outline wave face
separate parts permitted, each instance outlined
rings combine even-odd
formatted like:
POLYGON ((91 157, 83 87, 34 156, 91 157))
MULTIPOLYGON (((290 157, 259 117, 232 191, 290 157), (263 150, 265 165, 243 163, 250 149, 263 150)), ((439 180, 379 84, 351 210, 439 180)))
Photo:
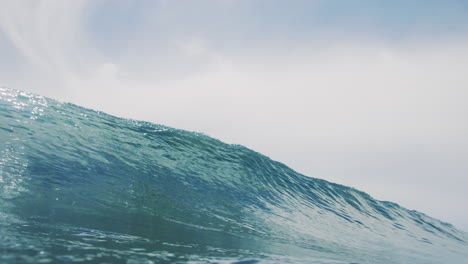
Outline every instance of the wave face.
POLYGON ((204 135, 139 121, 117 118, 104 113, 14 90, 2 88, 0 94, 0 263, 58 263, 71 262, 94 263, 235 263, 239 264, 272 263, 465 263, 468 258, 468 235, 449 224, 441 222, 418 212, 405 209, 394 203, 378 201, 355 189, 298 174, 286 166, 242 146, 226 144, 204 135))

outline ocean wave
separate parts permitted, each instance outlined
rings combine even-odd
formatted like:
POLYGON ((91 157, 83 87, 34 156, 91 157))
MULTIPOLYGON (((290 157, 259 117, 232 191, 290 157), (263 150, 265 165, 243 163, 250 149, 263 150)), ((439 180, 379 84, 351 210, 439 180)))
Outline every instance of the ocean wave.
POLYGON ((95 263, 224 263, 250 264, 255 263, 461 263, 468 258, 468 235, 452 226, 418 212, 408 210, 393 203, 379 201, 355 189, 298 174, 286 166, 254 151, 238 145, 229 145, 205 135, 139 121, 118 118, 101 112, 11 89, 0 88, 0 239, 1 261, 8 263, 51 263, 72 262, 95 263))

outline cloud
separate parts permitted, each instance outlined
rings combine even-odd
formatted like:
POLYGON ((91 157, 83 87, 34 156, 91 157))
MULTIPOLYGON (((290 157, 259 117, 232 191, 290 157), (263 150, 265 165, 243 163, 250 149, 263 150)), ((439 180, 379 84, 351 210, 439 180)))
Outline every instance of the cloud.
MULTIPOLYGON (((28 73, 21 67, 12 73, 18 80, 11 87, 34 92, 108 112, 119 116, 145 120, 193 131, 202 132, 225 141, 248 146, 288 165, 305 174, 356 187, 378 198, 393 201, 454 223, 468 230, 466 213, 457 206, 468 199, 465 189, 468 158, 468 126, 466 122, 468 88, 468 40, 455 35, 438 38, 418 37, 394 41, 372 35, 365 37, 348 34, 313 35, 306 29, 302 38, 281 39, 267 33, 262 36, 260 18, 249 20, 245 13, 245 2, 241 2, 242 19, 248 19, 246 23, 216 9, 205 11, 213 18, 225 17, 219 21, 220 27, 202 27, 208 22, 192 14, 193 24, 179 14, 168 1, 162 6, 152 4, 144 13, 144 18, 132 22, 139 31, 129 27, 112 33, 106 28, 93 32, 91 9, 100 7, 87 1, 23 1, 3 3, 0 13, 0 28, 21 55, 28 73), (106 36, 114 42, 132 36, 126 43, 106 43, 106 36), (229 42, 237 37, 246 42, 229 42), (243 24, 239 26, 230 25, 236 22, 243 24)), ((97 22, 105 20, 106 10, 93 13, 97 22)), ((225 5, 237 10, 237 0, 225 5)))
POLYGON ((11 42, 16 48, 20 56, 16 59, 24 62, 20 70, 25 76, 15 76, 20 80, 27 78, 34 79, 41 79, 39 86, 34 89, 39 89, 47 94, 51 90, 60 93, 70 80, 79 79, 86 73, 90 64, 94 64, 93 51, 89 48, 85 34, 82 30, 83 18, 87 1, 81 0, 73 1, 44 0, 46 1, 16 1, 3 3, 0 12, 0 30, 11 42), (40 86, 49 86, 48 88, 40 86))

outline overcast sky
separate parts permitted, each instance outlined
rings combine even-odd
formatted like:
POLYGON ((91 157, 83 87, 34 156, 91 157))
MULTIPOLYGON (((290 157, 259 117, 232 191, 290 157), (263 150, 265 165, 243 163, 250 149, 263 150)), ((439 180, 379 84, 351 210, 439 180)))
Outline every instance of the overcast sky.
POLYGON ((345 1, 333 0, 182 0, 140 1, 72 0, 30 1, 0 0, 0 86, 32 92, 121 116, 203 133, 227 142, 244 145, 283 163, 303 174, 354 187, 382 200, 388 200, 448 222, 468 232, 468 45, 468 1, 394 0, 390 1, 368 0, 345 1))

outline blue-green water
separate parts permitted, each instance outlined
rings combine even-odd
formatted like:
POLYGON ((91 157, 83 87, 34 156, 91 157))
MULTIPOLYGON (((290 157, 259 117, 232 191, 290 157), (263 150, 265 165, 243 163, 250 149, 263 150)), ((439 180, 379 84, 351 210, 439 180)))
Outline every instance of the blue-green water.
POLYGON ((265 263, 468 263, 468 235, 452 226, 415 211, 410 211, 394 203, 378 201, 366 194, 355 189, 298 174, 284 165, 239 145, 229 145, 207 136, 154 124, 118 118, 77 106, 14 90, 0 88, 0 263, 233 263, 242 264, 265 263))

